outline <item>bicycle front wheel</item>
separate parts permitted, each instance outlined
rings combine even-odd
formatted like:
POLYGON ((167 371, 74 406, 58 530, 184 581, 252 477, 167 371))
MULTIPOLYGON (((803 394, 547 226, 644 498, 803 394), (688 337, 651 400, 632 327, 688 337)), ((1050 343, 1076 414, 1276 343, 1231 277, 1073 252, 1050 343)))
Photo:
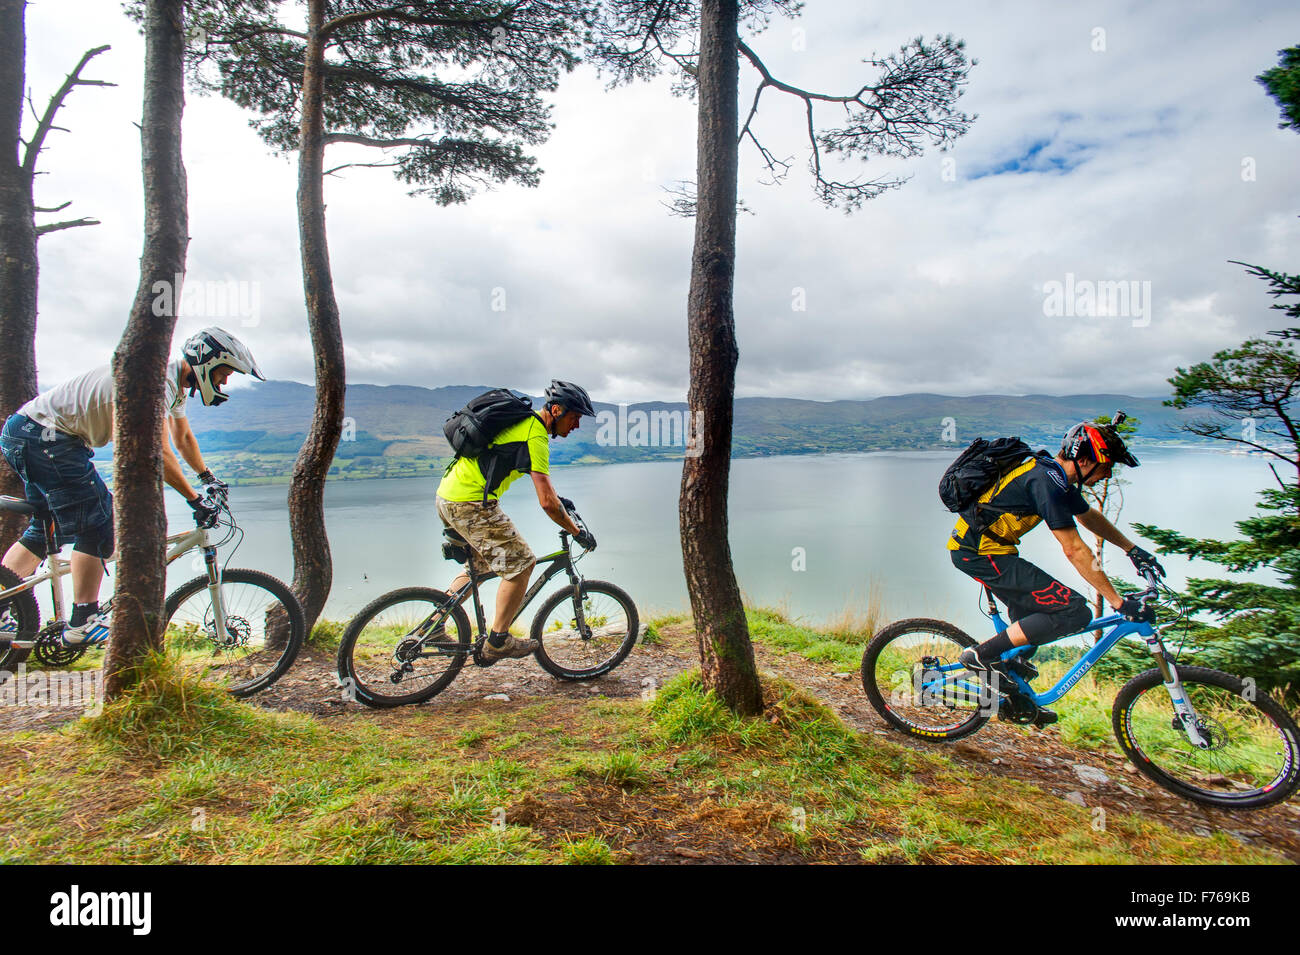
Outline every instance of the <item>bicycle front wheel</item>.
POLYGON ((548 597, 533 620, 531 637, 540 643, 535 655, 539 664, 552 675, 564 680, 586 680, 604 675, 619 665, 631 651, 639 633, 639 617, 633 600, 620 588, 607 582, 588 580, 582 582, 580 599, 570 585, 548 597))
POLYGON ((993 710, 984 681, 978 675, 959 667, 953 668, 961 651, 976 644, 975 639, 944 621, 916 618, 896 622, 880 630, 865 648, 860 677, 868 699, 879 714, 893 726, 917 737, 934 740, 953 740, 973 733, 988 721, 993 710))
POLYGON ((1257 808, 1285 800, 1300 785, 1300 730, 1284 708, 1252 683, 1220 671, 1199 667, 1178 668, 1185 696, 1197 715, 1196 728, 1209 745, 1204 748, 1193 744, 1183 726, 1158 669, 1140 672, 1121 688, 1113 707, 1113 729, 1124 752, 1141 772, 1166 789, 1195 802, 1229 808, 1257 808))
POLYGON ((338 673, 341 682, 359 701, 371 707, 386 708, 422 702, 436 695, 452 682, 464 664, 472 642, 470 623, 463 608, 455 603, 444 592, 428 588, 415 587, 389 592, 367 605, 348 624, 341 639, 338 657, 338 673))
POLYGON ((290 668, 305 639, 305 618, 300 604, 287 585, 268 574, 253 570, 231 569, 223 572, 219 592, 224 628, 218 627, 218 608, 206 574, 190 580, 171 593, 166 600, 167 625, 164 636, 165 648, 176 655, 181 667, 241 698, 270 686, 290 668))

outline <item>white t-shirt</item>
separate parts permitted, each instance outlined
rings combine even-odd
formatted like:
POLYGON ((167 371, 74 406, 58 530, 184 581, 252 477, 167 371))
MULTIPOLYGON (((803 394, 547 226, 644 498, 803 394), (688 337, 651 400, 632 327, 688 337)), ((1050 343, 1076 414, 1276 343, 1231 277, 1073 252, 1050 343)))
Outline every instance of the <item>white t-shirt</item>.
MULTIPOLYGON (((102 447, 113 440, 113 410, 114 390, 111 366, 105 365, 77 377, 30 400, 17 411, 40 424, 80 438, 93 448, 102 447)), ((166 414, 172 418, 181 419, 186 417, 185 405, 187 394, 180 384, 181 363, 178 358, 167 363, 164 404, 166 414)))

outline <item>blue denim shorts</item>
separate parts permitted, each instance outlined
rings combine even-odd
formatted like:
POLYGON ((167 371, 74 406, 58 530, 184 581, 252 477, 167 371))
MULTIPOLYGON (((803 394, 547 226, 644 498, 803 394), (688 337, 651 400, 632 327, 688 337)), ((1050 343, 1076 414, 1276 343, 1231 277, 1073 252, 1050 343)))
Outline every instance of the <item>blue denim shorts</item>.
POLYGON ((100 557, 111 556, 114 544, 113 533, 112 496, 92 463, 93 451, 78 437, 44 427, 25 415, 15 413, 9 417, 0 433, 0 452, 23 481, 26 500, 37 509, 20 541, 29 549, 45 557, 45 525, 52 514, 56 529, 56 546, 74 543, 74 549, 100 557))

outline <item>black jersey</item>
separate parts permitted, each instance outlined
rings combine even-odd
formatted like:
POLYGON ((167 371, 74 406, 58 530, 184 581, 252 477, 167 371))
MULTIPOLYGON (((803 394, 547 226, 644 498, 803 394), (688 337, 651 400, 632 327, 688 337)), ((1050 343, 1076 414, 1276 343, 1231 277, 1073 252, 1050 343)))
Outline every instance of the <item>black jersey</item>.
POLYGON ((986 527, 977 543, 966 515, 957 521, 947 544, 949 550, 964 550, 985 554, 1015 554, 1021 537, 1042 521, 1055 531, 1075 527, 1074 516, 1088 512, 1089 505, 1077 487, 1069 483, 1063 470, 1052 457, 1042 454, 1014 468, 980 497, 979 502, 990 506, 983 510, 986 527))

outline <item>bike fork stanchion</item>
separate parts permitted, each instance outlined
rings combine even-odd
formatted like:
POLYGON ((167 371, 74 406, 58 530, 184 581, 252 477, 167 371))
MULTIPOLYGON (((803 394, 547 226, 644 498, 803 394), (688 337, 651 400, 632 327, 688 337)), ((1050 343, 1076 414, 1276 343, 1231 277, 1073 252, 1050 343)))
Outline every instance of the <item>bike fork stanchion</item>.
POLYGON ((203 548, 205 564, 209 580, 208 586, 214 618, 214 633, 219 646, 224 646, 228 641, 225 612, 221 591, 221 580, 220 569, 217 562, 216 548, 205 544, 203 548))
POLYGON ((1157 634, 1153 634, 1145 638, 1162 678, 1163 684, 1169 694, 1176 714, 1190 742, 1195 746, 1202 749, 1209 748, 1209 743, 1200 731, 1196 716, 1179 677, 1176 666, 1167 659, 1162 642, 1157 634))

